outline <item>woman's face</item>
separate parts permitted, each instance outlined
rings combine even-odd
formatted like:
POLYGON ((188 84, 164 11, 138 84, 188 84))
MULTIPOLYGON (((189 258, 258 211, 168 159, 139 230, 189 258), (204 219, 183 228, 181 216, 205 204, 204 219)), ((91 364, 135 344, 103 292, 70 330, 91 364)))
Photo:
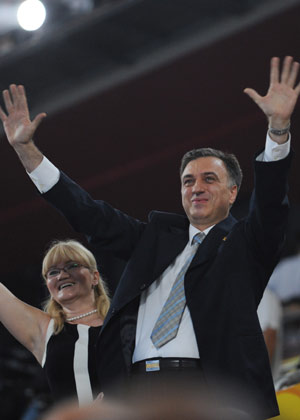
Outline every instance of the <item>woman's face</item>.
POLYGON ((62 305, 66 304, 79 299, 87 300, 90 298, 92 304, 95 301, 93 287, 98 284, 99 274, 97 271, 93 272, 88 268, 75 261, 60 261, 55 266, 51 266, 46 275, 46 284, 50 294, 55 301, 62 305))

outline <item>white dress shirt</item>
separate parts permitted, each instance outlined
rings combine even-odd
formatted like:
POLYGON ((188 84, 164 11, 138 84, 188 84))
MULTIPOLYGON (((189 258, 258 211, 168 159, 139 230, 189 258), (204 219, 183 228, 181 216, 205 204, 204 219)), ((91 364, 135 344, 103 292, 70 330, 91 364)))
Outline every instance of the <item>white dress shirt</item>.
MULTIPOLYGON (((192 244, 193 237, 200 231, 190 224, 189 231, 189 241, 184 249, 151 286, 142 293, 139 307, 137 324, 135 349, 133 355, 133 362, 155 357, 176 357, 199 358, 199 352, 189 310, 186 305, 176 337, 157 349, 153 344, 150 338, 152 331, 156 321, 159 316, 163 306, 169 295, 175 279, 183 266, 193 252, 193 248, 199 246, 197 243, 192 244)), ((203 231, 206 236, 213 227, 211 226, 203 231)))
MULTIPOLYGON (((184 357, 199 358, 201 350, 197 345, 191 318, 188 308, 186 306, 182 319, 177 336, 159 349, 155 348, 150 338, 153 327, 170 292, 174 279, 190 254, 192 250, 191 242, 195 234, 199 232, 195 227, 190 226, 189 233, 189 240, 184 250, 178 255, 174 261, 150 287, 142 293, 139 307, 136 334, 136 343, 133 358, 133 362, 154 357, 184 357)), ((40 192, 44 193, 51 189, 58 182, 60 174, 58 169, 44 156, 42 163, 35 170, 28 174, 40 192)), ((265 162, 283 159, 287 156, 290 150, 290 135, 287 142, 280 145, 273 141, 267 133, 265 149, 256 159, 265 162)), ((212 226, 204 231, 206 235, 212 226)))

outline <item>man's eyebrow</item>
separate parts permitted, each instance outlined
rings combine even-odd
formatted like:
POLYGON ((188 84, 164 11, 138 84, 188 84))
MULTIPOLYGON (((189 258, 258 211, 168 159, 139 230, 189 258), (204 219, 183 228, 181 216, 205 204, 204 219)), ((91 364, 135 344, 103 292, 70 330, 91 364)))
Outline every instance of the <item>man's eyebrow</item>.
MULTIPOLYGON (((212 175, 219 179, 218 175, 214 172, 212 171, 209 171, 201 173, 201 177, 202 176, 212 175)), ((187 174, 183 176, 182 179, 193 178, 194 178, 194 175, 190 174, 187 174)))
POLYGON ((218 176, 215 172, 211 171, 207 171, 209 172, 204 172, 200 175, 208 176, 206 175, 213 175, 218 178, 218 176))
POLYGON ((220 181, 220 179, 217 173, 212 171, 208 172, 205 172, 201 175, 205 177, 206 176, 213 176, 219 183, 220 181))
POLYGON ((191 174, 187 174, 183 176, 182 179, 191 178, 195 177, 191 174))

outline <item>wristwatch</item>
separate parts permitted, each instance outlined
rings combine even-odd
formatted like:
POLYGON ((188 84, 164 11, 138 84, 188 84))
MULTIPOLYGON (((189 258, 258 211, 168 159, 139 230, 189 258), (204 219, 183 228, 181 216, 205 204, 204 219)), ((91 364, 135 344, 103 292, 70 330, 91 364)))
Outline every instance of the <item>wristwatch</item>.
POLYGON ((283 129, 276 129, 269 126, 269 127, 268 131, 272 134, 279 136, 281 136, 287 134, 290 130, 290 125, 289 123, 288 127, 287 127, 283 129))

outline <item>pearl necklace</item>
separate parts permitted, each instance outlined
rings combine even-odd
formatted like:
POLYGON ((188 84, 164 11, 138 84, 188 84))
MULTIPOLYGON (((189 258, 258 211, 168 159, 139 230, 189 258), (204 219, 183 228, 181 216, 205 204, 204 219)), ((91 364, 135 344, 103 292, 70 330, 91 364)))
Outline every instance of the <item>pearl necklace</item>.
POLYGON ((72 321, 80 319, 88 316, 92 314, 97 312, 99 310, 95 309, 91 311, 80 315, 69 318, 66 318, 66 321, 72 321))

